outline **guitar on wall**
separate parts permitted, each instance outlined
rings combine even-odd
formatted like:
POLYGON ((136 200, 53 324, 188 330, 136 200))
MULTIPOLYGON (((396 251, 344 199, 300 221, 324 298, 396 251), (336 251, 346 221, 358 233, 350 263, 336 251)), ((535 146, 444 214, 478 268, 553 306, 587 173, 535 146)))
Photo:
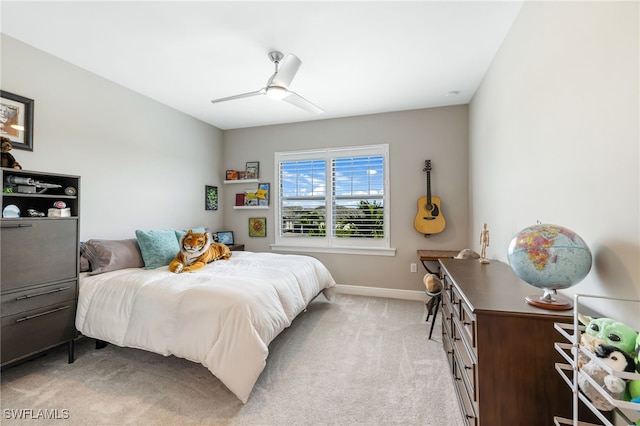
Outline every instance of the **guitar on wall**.
POLYGON ((417 231, 427 236, 442 232, 445 228, 446 222, 441 210, 441 202, 439 198, 431 195, 431 181, 430 177, 431 167, 431 160, 425 160, 425 165, 423 171, 426 172, 426 195, 418 199, 417 203, 418 211, 414 220, 414 226, 417 231))

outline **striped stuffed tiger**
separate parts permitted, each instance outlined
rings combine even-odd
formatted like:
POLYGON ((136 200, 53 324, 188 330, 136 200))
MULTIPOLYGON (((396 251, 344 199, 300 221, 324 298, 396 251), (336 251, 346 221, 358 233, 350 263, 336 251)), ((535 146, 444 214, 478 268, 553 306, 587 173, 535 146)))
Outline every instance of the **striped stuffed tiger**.
POLYGON ((202 269, 206 264, 219 259, 229 259, 232 255, 230 249, 224 244, 212 242, 212 237, 208 232, 202 233, 195 233, 190 230, 182 237, 180 244, 180 251, 169 265, 169 270, 175 273, 188 272, 202 269))

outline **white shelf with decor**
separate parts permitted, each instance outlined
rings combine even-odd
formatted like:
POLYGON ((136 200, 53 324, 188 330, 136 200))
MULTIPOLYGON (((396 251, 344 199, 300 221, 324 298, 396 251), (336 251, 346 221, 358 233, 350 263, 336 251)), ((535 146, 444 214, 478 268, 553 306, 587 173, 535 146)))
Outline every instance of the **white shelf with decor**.
POLYGON ((612 426, 619 425, 618 420, 622 420, 627 425, 635 425, 640 417, 640 403, 637 403, 615 399, 582 369, 578 361, 580 356, 588 358, 609 374, 620 378, 626 381, 640 380, 640 373, 634 373, 614 371, 597 357, 579 343, 581 333, 586 327, 580 324, 578 317, 581 299, 595 299, 612 301, 619 303, 640 304, 640 300, 612 298, 603 296, 575 295, 573 308, 574 318, 573 324, 556 323, 554 327, 567 342, 556 342, 554 346, 556 350, 567 363, 556 363, 555 367, 562 378, 571 389, 573 398, 573 418, 554 417, 554 425, 595 426, 601 425, 612 426), (613 408, 614 413, 612 417, 609 411, 601 412, 580 390, 578 382, 579 378, 586 380, 613 408), (580 400, 602 423, 596 424, 578 420, 578 408, 580 400))
POLYGON ((250 210, 269 209, 269 206, 233 206, 233 209, 241 210, 242 209, 250 210))
POLYGON ((233 180, 224 180, 223 183, 226 184, 230 184, 249 183, 259 183, 259 179, 237 179, 233 180))

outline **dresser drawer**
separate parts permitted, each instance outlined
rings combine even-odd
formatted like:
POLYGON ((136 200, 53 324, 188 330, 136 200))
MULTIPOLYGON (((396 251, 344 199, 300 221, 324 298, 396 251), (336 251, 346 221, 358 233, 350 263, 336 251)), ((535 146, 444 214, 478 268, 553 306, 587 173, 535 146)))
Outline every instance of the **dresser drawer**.
POLYGON ((442 334, 443 347, 449 365, 450 371, 454 372, 454 363, 453 356, 454 347, 450 329, 448 329, 443 326, 443 336, 442 334))
POLYGON ((1 309, 2 317, 9 316, 23 312, 75 299, 76 295, 77 282, 73 280, 35 288, 32 287, 27 290, 16 291, 9 294, 3 294, 1 298, 1 309))
POLYGON ((472 310, 461 296, 458 290, 454 286, 452 289, 453 299, 456 301, 458 309, 456 311, 461 325, 462 337, 466 340, 470 348, 474 351, 477 349, 476 328, 476 317, 472 310))
POLYGON ((76 337, 75 322, 76 304, 74 299, 66 302, 48 306, 14 315, 3 317, 1 321, 2 328, 1 343, 1 363, 3 364, 69 341, 76 337))
POLYGON ((447 334, 451 337, 452 320, 453 316, 452 307, 451 303, 448 297, 448 293, 443 291, 442 300, 442 320, 443 333, 446 329, 447 334))
POLYGON ((464 339, 459 337, 461 333, 460 323, 456 320, 454 323, 454 342, 453 347, 457 365, 459 369, 459 376, 463 379, 469 395, 472 401, 477 401, 477 363, 466 344, 464 339))
POLYGON ((478 417, 476 413, 475 405, 471 399, 465 384, 460 374, 460 368, 454 356, 454 384, 456 393, 462 413, 462 415, 465 425, 474 426, 478 426, 478 417))
POLYGON ((24 287, 75 278, 78 272, 77 256, 79 248, 77 240, 78 221, 74 218, 62 218, 56 219, 42 218, 33 219, 2 220, 1 257, 0 279, 3 292, 24 287))

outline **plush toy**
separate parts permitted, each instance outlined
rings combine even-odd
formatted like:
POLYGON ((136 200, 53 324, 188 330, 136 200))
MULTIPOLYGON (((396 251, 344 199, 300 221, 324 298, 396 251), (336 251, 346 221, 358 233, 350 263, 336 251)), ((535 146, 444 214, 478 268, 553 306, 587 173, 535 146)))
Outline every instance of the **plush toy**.
MULTIPOLYGON (((621 399, 625 393, 626 387, 626 381, 619 377, 610 374, 594 359, 585 364, 581 369, 614 399, 621 399)), ((633 358, 626 353, 615 347, 610 345, 598 345, 594 353, 596 357, 613 371, 621 371, 632 372, 635 368, 633 358)), ((579 374, 578 379, 578 384, 581 390, 591 401, 598 410, 609 411, 614 408, 600 392, 583 376, 579 374)))
POLYGON ((443 287, 441 280, 439 279, 437 275, 427 273, 423 278, 423 282, 425 285, 427 292, 431 295, 436 295, 442 291, 443 287))
POLYGON ((622 323, 609 318, 592 318, 586 315, 578 314, 580 322, 585 325, 585 333, 593 338, 597 339, 596 345, 601 343, 607 345, 613 346, 629 355, 633 354, 635 349, 638 333, 630 327, 622 323))
POLYGON ((478 253, 471 249, 463 249, 453 258, 458 259, 478 259, 481 257, 478 253))
POLYGON ((209 232, 201 233, 195 233, 190 229, 182 238, 180 244, 180 251, 173 260, 169 263, 169 270, 174 273, 189 272, 204 268, 206 264, 219 259, 229 259, 232 255, 230 249, 224 244, 213 242, 213 238, 209 232))
POLYGON ((9 152, 12 148, 11 142, 9 138, 5 137, 0 137, 1 143, 1 167, 18 169, 22 169, 21 165, 17 162, 11 153, 9 152))
MULTIPOLYGON (((631 380, 628 384, 628 389, 629 393, 630 401, 634 403, 640 404, 640 380, 631 380)), ((640 333, 636 339, 635 356, 634 360, 636 373, 640 374, 640 333)), ((640 419, 638 422, 640 423, 640 419)))

